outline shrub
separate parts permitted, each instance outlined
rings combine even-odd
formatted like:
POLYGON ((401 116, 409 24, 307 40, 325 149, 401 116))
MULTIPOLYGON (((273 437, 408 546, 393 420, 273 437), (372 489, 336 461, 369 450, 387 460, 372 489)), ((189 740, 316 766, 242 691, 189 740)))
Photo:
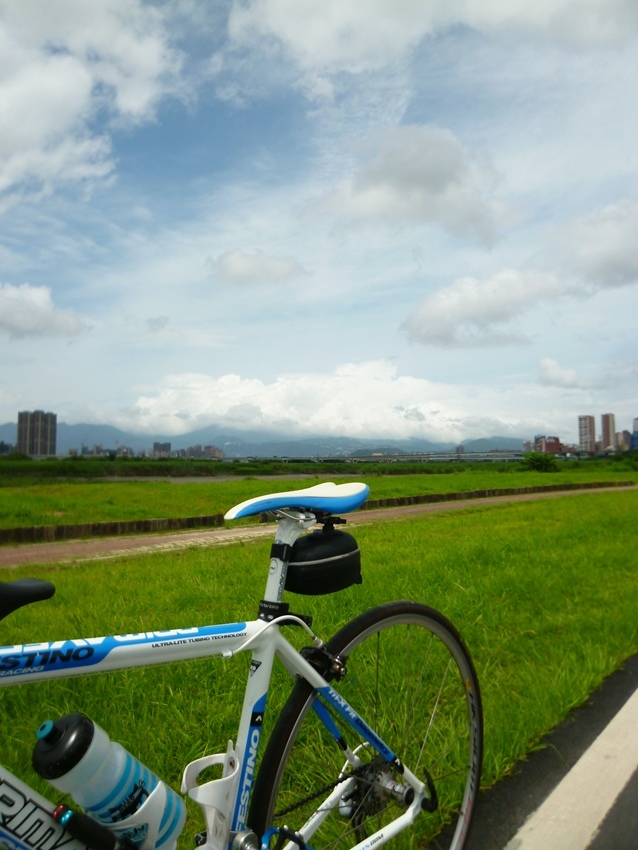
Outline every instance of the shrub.
POLYGON ((557 472, 559 469, 558 463, 554 455, 538 452, 534 452, 526 455, 521 462, 520 467, 525 470, 531 470, 541 472, 557 472))

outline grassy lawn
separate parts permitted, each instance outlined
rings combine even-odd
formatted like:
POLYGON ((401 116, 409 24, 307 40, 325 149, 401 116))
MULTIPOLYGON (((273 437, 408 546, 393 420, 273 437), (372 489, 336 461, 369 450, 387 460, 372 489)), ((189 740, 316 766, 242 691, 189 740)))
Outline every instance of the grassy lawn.
MULTIPOLYGON (((327 597, 288 597, 294 610, 314 615, 314 628, 325 638, 361 610, 392 598, 418 599, 439 609, 458 626, 473 654, 483 693, 486 729, 484 785, 490 785, 508 773, 574 707, 584 701, 603 679, 638 649, 638 551, 636 543, 637 492, 595 493, 523 504, 480 505, 466 510, 360 526, 355 533, 362 549, 364 584, 327 597)), ((54 599, 19 611, 0 623, 0 645, 225 622, 254 617, 266 575, 270 540, 248 544, 128 557, 82 564, 0 571, 0 581, 33 574, 52 580, 58 589, 54 599)), ((29 766, 38 723, 69 710, 83 710, 177 789, 184 764, 202 754, 224 751, 226 739, 235 737, 239 705, 250 658, 241 656, 231 662, 218 659, 2 689, 4 765, 50 796, 29 766)), ((271 703, 275 711, 289 691, 286 674, 277 672, 271 703)), ((181 845, 186 848, 201 825, 192 811, 181 845)))
MULTIPOLYGON (((78 482, 73 480, 48 484, 0 486, 0 528, 66 524, 222 514, 235 504, 253 496, 311 486, 327 479, 315 477, 290 480, 279 478, 265 480, 249 478, 227 481, 205 481, 194 483, 181 483, 179 479, 162 481, 78 482)), ((361 470, 354 470, 351 480, 364 480, 371 488, 371 499, 380 499, 471 490, 596 481, 632 481, 638 478, 636 472, 581 467, 553 473, 461 469, 450 474, 419 474, 402 476, 360 475, 361 470)))

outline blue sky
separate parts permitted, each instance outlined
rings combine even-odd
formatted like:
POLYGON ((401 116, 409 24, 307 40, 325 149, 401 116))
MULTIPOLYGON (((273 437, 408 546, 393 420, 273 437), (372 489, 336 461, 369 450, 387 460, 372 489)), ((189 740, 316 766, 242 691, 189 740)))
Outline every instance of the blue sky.
POLYGON ((614 412, 618 429, 629 429, 638 412, 638 88, 638 7, 634 0, 302 0, 229 0, 225 2, 110 0, 0 0, 0 422, 16 421, 19 409, 52 409, 61 421, 107 423, 132 431, 175 435, 208 425, 289 433, 456 440, 495 435, 530 437, 541 432, 577 441, 577 415, 614 412))

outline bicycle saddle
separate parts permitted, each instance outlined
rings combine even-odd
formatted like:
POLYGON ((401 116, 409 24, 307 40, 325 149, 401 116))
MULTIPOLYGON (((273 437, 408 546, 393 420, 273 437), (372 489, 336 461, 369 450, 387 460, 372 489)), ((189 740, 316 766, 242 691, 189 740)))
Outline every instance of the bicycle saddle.
POLYGON ((329 514, 347 513, 357 509, 366 501, 369 491, 368 485, 361 483, 350 483, 338 484, 327 482, 309 488, 261 496, 249 499, 230 509, 225 515, 225 519, 236 519, 282 509, 296 509, 329 514))

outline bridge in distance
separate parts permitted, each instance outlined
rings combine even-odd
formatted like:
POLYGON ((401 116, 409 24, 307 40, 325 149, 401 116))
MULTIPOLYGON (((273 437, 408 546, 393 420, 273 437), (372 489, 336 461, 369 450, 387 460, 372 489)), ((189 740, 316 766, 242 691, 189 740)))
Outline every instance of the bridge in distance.
MULTIPOLYGON (((275 458, 280 462, 295 463, 307 463, 311 461, 319 463, 333 463, 337 461, 347 463, 364 463, 368 462, 383 463, 397 463, 401 462, 418 463, 441 462, 513 462, 522 460, 526 454, 521 450, 504 450, 502 451, 478 452, 442 452, 393 455, 376 454, 361 456, 313 456, 297 457, 287 456, 275 458)), ((253 460, 258 458, 244 458, 253 460)))

